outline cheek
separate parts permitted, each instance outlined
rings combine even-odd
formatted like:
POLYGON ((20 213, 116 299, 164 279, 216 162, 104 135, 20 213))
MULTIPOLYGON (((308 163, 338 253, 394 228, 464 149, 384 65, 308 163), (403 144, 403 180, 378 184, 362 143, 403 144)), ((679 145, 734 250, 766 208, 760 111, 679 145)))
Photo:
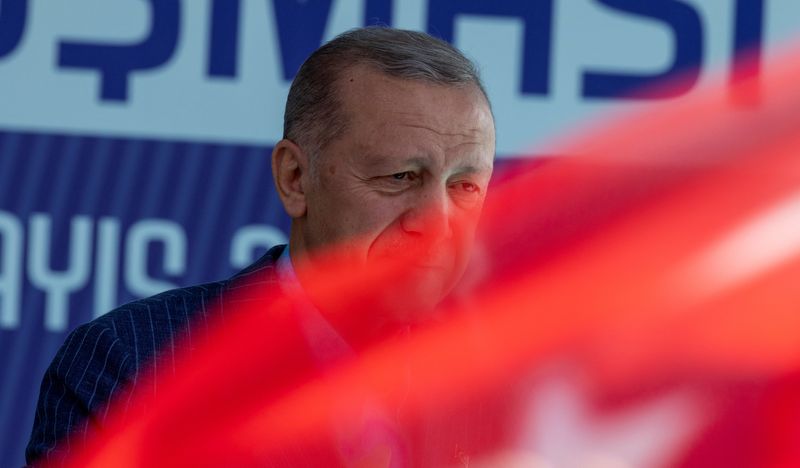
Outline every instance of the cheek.
POLYGON ((411 248, 409 236, 404 233, 400 220, 402 213, 392 211, 390 212, 384 212, 375 217, 375 222, 370 228, 370 234, 365 240, 369 243, 368 250, 368 256, 374 258, 394 258, 411 248))
POLYGON ((309 221, 338 241, 351 237, 368 235, 379 224, 382 211, 380 206, 374 195, 348 180, 334 179, 323 176, 319 184, 308 190, 306 194, 309 199, 309 221))
POLYGON ((462 242, 467 242, 475 236, 480 217, 481 208, 474 209, 460 212, 451 218, 451 224, 454 235, 457 238, 462 242))
POLYGON ((469 255, 473 242, 473 238, 470 232, 466 231, 461 231, 455 236, 452 249, 453 263, 454 269, 456 273, 463 271, 468 261, 469 255))
POLYGON ((357 196, 336 207, 335 211, 339 213, 342 230, 341 235, 353 243, 353 247, 360 251, 364 256, 370 256, 375 254, 398 253, 396 249, 402 246, 403 242, 402 230, 400 226, 400 219, 403 212, 402 203, 398 200, 369 194, 365 196, 357 196))
POLYGON ((457 272, 463 271, 468 262, 473 248, 474 248, 477 225, 477 217, 473 216, 469 216, 460 218, 453 223, 454 265, 457 272))

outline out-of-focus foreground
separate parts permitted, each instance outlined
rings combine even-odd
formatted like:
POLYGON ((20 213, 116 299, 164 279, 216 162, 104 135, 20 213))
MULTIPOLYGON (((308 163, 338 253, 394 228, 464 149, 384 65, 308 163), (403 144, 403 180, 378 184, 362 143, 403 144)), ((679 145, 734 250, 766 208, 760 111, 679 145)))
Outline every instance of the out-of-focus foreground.
MULTIPOLYGON (((437 320, 371 341, 355 355, 321 371, 303 357, 301 339, 286 301, 273 301, 273 291, 252 289, 242 293, 247 299, 225 305, 239 308, 239 318, 218 324, 216 332, 173 373, 160 375, 158 395, 134 394, 131 406, 110 410, 118 415, 73 458, 73 466, 237 465, 296 466, 302 465, 421 466, 796 466, 800 461, 800 241, 800 68, 789 54, 783 65, 757 83, 741 81, 736 92, 761 94, 759 109, 732 113, 726 106, 729 90, 713 89, 681 104, 630 116, 590 129, 561 146, 573 156, 534 166, 519 165, 496 185, 486 204, 481 249, 473 287, 437 312, 437 320)), ((367 272, 343 270, 336 251, 331 252, 330 266, 307 285, 316 301, 333 304, 352 334, 359 334, 359 316, 371 313, 370 292, 385 288, 403 274, 403 260, 367 272)))

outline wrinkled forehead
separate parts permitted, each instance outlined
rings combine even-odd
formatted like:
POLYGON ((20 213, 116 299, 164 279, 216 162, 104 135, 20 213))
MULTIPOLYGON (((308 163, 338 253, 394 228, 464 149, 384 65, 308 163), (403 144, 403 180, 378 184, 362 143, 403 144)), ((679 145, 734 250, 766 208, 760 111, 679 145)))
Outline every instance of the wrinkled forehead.
POLYGON ((344 138, 350 145, 357 145, 359 153, 373 153, 381 155, 381 160, 395 156, 422 158, 428 156, 469 158, 475 166, 490 166, 494 153, 494 123, 488 103, 479 88, 475 84, 455 85, 443 85, 424 81, 395 78, 369 68, 353 67, 340 76, 340 100, 348 123, 344 138))
POLYGON ((369 65, 359 64, 344 69, 337 78, 336 89, 342 109, 351 119, 361 117, 360 123, 382 123, 389 117, 397 118, 402 117, 428 125, 442 133, 454 133, 494 130, 494 123, 489 104, 478 85, 473 83, 440 84, 425 80, 399 78, 388 75, 369 65))

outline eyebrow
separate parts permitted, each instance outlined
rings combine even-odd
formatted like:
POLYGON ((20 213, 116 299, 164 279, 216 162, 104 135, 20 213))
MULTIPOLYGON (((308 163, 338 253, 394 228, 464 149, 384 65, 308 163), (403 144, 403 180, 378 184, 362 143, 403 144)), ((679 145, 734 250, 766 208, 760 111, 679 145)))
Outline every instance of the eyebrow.
POLYGON ((492 171, 493 167, 489 166, 481 166, 468 165, 464 166, 459 166, 453 174, 468 174, 486 172, 492 171))
POLYGON ((420 156, 405 157, 403 156, 394 156, 383 153, 370 153, 363 155, 365 156, 362 160, 362 164, 370 168, 388 164, 412 164, 420 166, 424 166, 427 162, 427 158, 420 156))
MULTIPOLYGON (((408 157, 400 156, 393 156, 383 153, 369 153, 365 159, 364 165, 369 168, 375 168, 386 164, 413 165, 419 167, 426 167, 431 159, 424 156, 412 156, 408 157)), ((480 166, 469 164, 454 168, 452 174, 456 175, 465 174, 473 174, 485 172, 491 172, 494 168, 490 165, 480 166)))

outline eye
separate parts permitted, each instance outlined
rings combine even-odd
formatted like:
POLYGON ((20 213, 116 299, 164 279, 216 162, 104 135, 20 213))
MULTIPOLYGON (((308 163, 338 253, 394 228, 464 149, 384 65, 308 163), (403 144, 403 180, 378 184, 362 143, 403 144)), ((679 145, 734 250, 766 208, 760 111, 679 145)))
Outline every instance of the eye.
POLYGON ((420 175, 413 171, 404 171, 402 172, 394 173, 383 178, 387 181, 387 183, 397 186, 406 186, 411 184, 415 184, 420 182, 420 175))
POLYGON ((406 180, 412 180, 415 178, 415 174, 413 172, 409 171, 406 171, 402 172, 396 173, 389 176, 394 180, 399 180, 397 181, 406 180))
POLYGON ((480 188, 475 184, 468 182, 464 182, 459 184, 461 189, 466 192, 471 193, 478 193, 480 192, 480 188))
POLYGON ((450 187, 461 192, 465 192, 467 194, 477 194, 481 191, 479 186, 473 183, 469 182, 459 182, 451 185, 450 187))
POLYGON ((449 185, 451 195, 457 204, 464 209, 471 209, 477 207, 482 199, 480 186, 474 183, 467 181, 459 181, 449 185))
POLYGON ((377 188, 388 193, 399 193, 416 186, 422 182, 421 175, 414 171, 405 171, 379 176, 374 178, 373 181, 377 188))

